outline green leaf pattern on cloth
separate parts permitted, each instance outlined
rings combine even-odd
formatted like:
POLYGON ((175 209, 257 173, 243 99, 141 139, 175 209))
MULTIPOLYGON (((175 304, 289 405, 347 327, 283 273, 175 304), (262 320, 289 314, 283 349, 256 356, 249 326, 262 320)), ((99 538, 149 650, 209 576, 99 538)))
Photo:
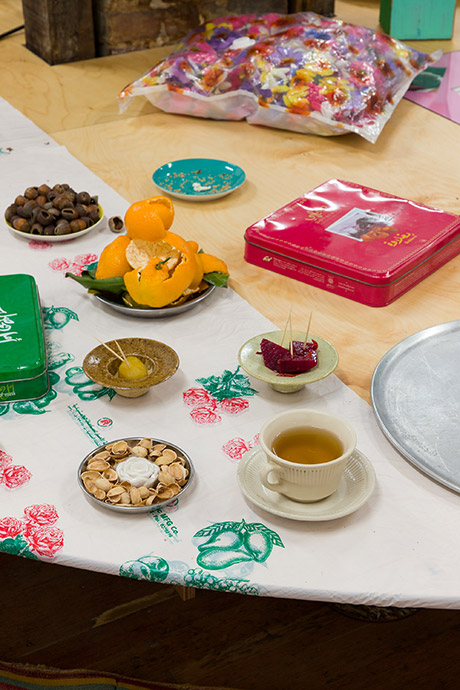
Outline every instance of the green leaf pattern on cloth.
POLYGON ((6 553, 13 555, 21 556, 36 560, 39 560, 37 556, 31 552, 29 545, 25 538, 19 533, 16 537, 12 538, 11 537, 1 540, 0 541, 0 551, 6 553))
POLYGON ((224 370, 223 374, 219 376, 214 375, 206 378, 200 378, 196 379, 218 402, 222 401, 226 399, 240 397, 250 397, 259 393, 250 386, 250 381, 248 377, 240 372, 240 367, 238 366, 236 371, 224 370))

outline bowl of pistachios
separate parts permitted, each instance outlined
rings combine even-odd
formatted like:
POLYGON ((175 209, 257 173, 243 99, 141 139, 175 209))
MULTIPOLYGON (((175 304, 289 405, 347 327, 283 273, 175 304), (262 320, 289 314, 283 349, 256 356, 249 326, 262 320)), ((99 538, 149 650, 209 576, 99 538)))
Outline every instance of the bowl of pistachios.
POLYGON ((176 444, 156 438, 148 437, 129 437, 115 440, 100 446, 87 455, 79 465, 77 477, 81 489, 90 502, 113 511, 128 513, 148 512, 164 506, 181 497, 189 487, 194 476, 194 467, 188 454, 176 444))

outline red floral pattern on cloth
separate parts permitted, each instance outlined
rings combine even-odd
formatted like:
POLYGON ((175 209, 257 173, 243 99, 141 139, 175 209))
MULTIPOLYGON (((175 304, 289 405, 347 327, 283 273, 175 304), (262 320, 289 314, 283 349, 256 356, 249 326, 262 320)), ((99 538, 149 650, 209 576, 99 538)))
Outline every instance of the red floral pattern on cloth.
POLYGON ((0 538, 5 538, 9 537, 13 538, 19 534, 20 534, 23 526, 23 522, 13 517, 6 517, 1 519, 0 520, 0 538))
POLYGON ((205 389, 200 387, 192 387, 183 392, 183 400, 186 405, 193 408, 190 413, 191 418, 198 424, 215 424, 222 421, 221 412, 235 415, 249 408, 249 402, 243 398, 228 398, 219 402, 212 394, 205 389))
POLYGON ((245 453, 259 443, 259 434, 256 434, 252 441, 246 441, 242 438, 238 437, 231 439, 225 443, 222 447, 223 452, 233 461, 240 461, 245 453))
POLYGON ((10 538, 14 538, 20 535, 26 540, 30 550, 38 556, 52 558, 63 548, 64 542, 64 534, 62 530, 54 524, 60 518, 54 505, 44 504, 36 504, 28 506, 24 509, 24 516, 21 520, 14 517, 9 517, 0 518, 0 539, 10 538))
POLYGON ((69 271, 76 275, 81 275, 81 274, 86 266, 98 260, 98 256, 92 253, 76 255, 73 259, 68 259, 64 257, 57 258, 49 262, 48 265, 52 271, 63 272, 69 271))
POLYGON ((61 550, 64 544, 64 536, 62 531, 59 527, 39 526, 33 528, 29 528, 24 535, 29 543, 31 550, 42 556, 49 557, 53 557, 57 552, 61 550))
POLYGON ((0 484, 4 484, 8 489, 15 489, 29 481, 33 474, 24 466, 20 465, 13 465, 13 458, 4 451, 0 451, 0 484))
POLYGON ((190 414, 191 418, 198 424, 213 424, 218 423, 222 421, 222 417, 216 412, 216 405, 204 405, 202 406, 198 406, 193 408, 190 414))
POLYGON ((183 399, 185 404, 189 406, 197 406, 203 404, 208 404, 214 403, 214 406, 217 406, 217 402, 215 398, 208 391, 203 388, 199 387, 191 388, 186 390, 183 394, 183 399))
POLYGON ((48 242, 43 242, 35 240, 33 240, 28 243, 29 247, 34 250, 44 250, 52 248, 52 243, 48 242))
POLYGON ((45 504, 37 504, 29 506, 24 509, 24 513, 29 523, 40 525, 52 525, 58 520, 59 516, 56 509, 53 505, 45 504))
POLYGON ((249 402, 243 398, 229 398, 221 401, 219 405, 221 410, 230 414, 237 414, 249 408, 249 402))

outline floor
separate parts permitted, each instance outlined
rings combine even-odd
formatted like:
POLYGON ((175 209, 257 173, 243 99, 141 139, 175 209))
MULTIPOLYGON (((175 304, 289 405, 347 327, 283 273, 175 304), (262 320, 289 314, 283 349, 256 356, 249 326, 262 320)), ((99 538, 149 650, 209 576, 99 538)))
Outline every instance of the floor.
POLYGON ((33 561, 0 553, 0 591, 4 594, 0 622, 0 660, 39 664, 63 668, 84 668, 121 674, 140 679, 254 690, 317 690, 325 688, 339 690, 398 690, 410 684, 414 690, 439 690, 455 687, 460 673, 460 611, 419 610, 399 620, 376 622, 360 619, 361 609, 338 610, 324 603, 256 597, 199 590, 194 598, 184 602, 174 587, 123 578, 33 561))

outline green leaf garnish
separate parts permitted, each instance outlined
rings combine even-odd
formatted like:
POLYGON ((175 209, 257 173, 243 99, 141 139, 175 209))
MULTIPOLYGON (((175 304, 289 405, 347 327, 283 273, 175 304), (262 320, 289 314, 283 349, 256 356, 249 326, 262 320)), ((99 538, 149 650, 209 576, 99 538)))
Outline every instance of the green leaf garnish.
POLYGON ((102 279, 97 279, 91 276, 89 271, 83 271, 81 277, 66 271, 65 277, 71 278, 89 290, 94 294, 94 291, 101 292, 107 292, 115 294, 120 294, 127 291, 122 277, 118 277, 102 279))
POLYGON ((210 284, 219 287, 227 287, 228 277, 229 279, 229 274, 220 272, 211 272, 203 274, 203 279, 210 284))

